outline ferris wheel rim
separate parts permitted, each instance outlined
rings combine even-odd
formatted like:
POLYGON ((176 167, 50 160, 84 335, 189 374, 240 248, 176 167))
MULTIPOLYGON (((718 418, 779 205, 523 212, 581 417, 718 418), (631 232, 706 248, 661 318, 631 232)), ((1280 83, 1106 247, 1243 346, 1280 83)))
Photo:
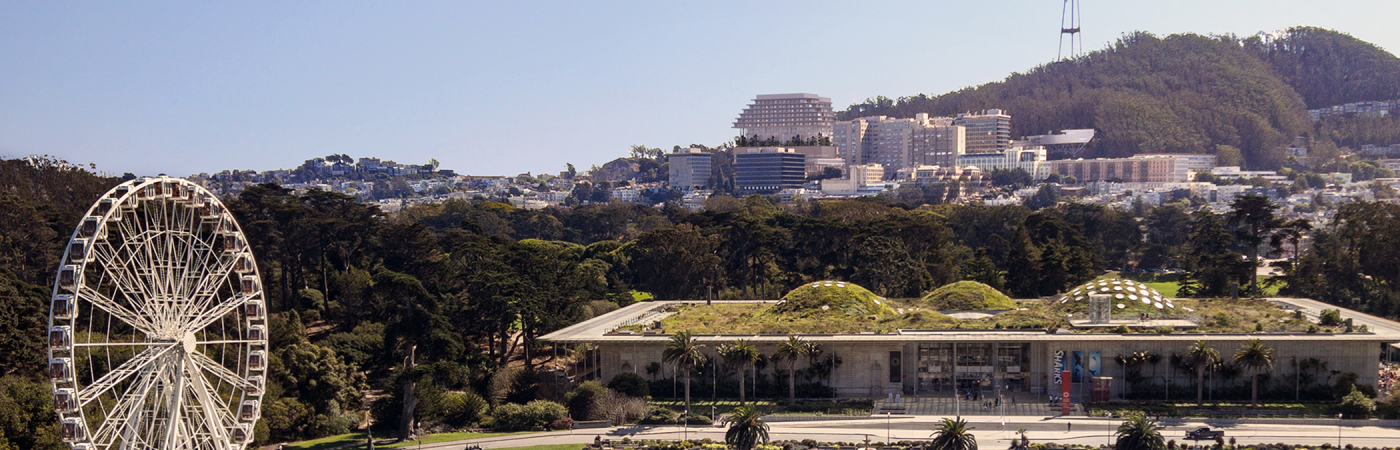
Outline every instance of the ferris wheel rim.
MULTIPOLYGON (((94 440, 133 414, 139 419, 156 384, 165 386, 161 394, 174 396, 166 413, 165 448, 171 448, 177 437, 206 438, 198 448, 241 449, 251 442, 253 426, 258 418, 266 371, 267 325, 260 274, 243 230, 217 196, 187 180, 164 176, 125 181, 106 192, 89 208, 67 242, 51 289, 47 352, 51 372, 56 361, 67 360, 67 378, 49 378, 65 442, 75 449, 101 448, 94 440), (233 263, 219 262, 223 270, 201 272, 196 292, 204 297, 200 303, 177 295, 166 298, 166 312, 179 308, 189 314, 192 302, 202 315, 167 316, 164 330, 134 311, 124 311, 120 303, 101 298, 101 292, 87 287, 85 276, 89 266, 98 263, 98 243, 105 240, 114 216, 159 202, 161 208, 175 209, 184 199, 217 208, 213 235, 230 236, 241 245, 233 253, 233 263), (142 347, 119 365, 105 368, 102 378, 95 375, 89 349, 88 362, 92 382, 85 386, 75 374, 78 348, 142 347), (91 342, 95 330, 89 322, 86 342, 76 342, 77 324, 83 302, 107 315, 108 324, 102 341, 91 342), (112 409, 100 404, 103 419, 89 431, 88 405, 130 378, 142 375, 120 397, 112 396, 112 409), (232 314, 239 339, 199 339, 213 322, 225 320, 232 314), (113 317, 147 336, 144 342, 111 341, 113 317), (235 367, 240 374, 204 354, 212 345, 220 345, 220 359, 227 357, 226 345, 234 345, 235 367), (247 281, 251 277, 253 286, 220 298, 219 289, 247 281), (165 371, 160 380, 151 366, 162 363, 178 367, 173 375, 165 371), (260 314, 255 318, 238 312, 256 302, 260 314), (193 407, 203 414, 203 428, 190 421, 193 407), (68 329, 66 342, 54 344, 56 329, 61 337, 64 326, 68 329), (85 227, 95 220, 91 240, 84 240, 85 227), (212 398, 206 376, 219 380, 212 398), (60 396, 69 396, 69 410, 60 409, 60 396), (80 435, 70 439, 68 427, 71 420, 80 435), (58 316, 60 302, 66 295, 64 317, 58 316), (185 405, 187 395, 193 397, 198 405, 185 405), (230 395, 221 394, 223 383, 228 383, 230 395), (148 195, 152 188, 158 193, 168 189, 167 195, 148 195), (255 353, 261 362, 255 370, 252 359, 255 353), (113 412, 128 414, 117 419, 108 414, 113 412), (64 287, 65 274, 70 275, 70 287, 64 287), (252 402, 252 415, 242 411, 252 402), (74 259, 73 250, 83 252, 74 259), (253 328, 262 330, 253 337, 253 328), (177 191, 182 197, 169 197, 177 191)), ((137 438, 128 428, 122 439, 124 446, 156 448, 132 442, 137 438)), ((112 272, 111 259, 98 264, 104 277, 112 272)), ((206 250, 206 266, 214 245, 199 240, 206 250)), ((204 226, 203 215, 182 225, 204 226)), ((198 247, 193 241, 184 243, 191 251, 198 247)), ((169 229, 157 234, 174 234, 169 229)), ((180 274, 189 275, 189 266, 180 274)), ((110 350, 106 362, 111 365, 110 350)))

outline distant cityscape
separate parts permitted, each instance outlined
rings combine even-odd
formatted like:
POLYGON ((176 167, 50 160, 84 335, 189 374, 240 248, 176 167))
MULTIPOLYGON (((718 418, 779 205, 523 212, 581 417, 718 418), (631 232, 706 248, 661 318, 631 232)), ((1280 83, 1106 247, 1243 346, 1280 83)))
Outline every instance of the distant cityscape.
MULTIPOLYGON (((870 116, 838 121, 830 99, 809 93, 759 95, 743 108, 732 124, 739 136, 717 148, 676 146, 669 152, 637 146, 632 156, 581 172, 571 166, 557 174, 521 174, 513 176, 464 175, 440 167, 435 159, 423 164, 404 164, 376 158, 335 155, 312 159, 295 168, 264 171, 230 171, 189 177, 222 195, 234 195, 252 184, 274 183, 297 192, 315 189, 346 194, 391 212, 412 204, 441 202, 451 199, 493 199, 526 209, 575 206, 603 201, 659 204, 670 200, 690 209, 703 209, 710 196, 770 195, 786 201, 887 195, 892 201, 902 201, 900 193, 940 186, 941 197, 949 203, 1022 204, 1048 188, 1056 198, 1121 207, 1195 199, 1221 211, 1240 194, 1263 195, 1277 202, 1291 215, 1324 221, 1329 209, 1315 206, 1392 199, 1400 178, 1388 177, 1353 181, 1353 173, 1326 173, 1305 188, 1280 189, 1275 184, 1294 186, 1290 178, 1275 171, 1249 171, 1235 165, 1220 165, 1214 154, 1141 154, 1119 158, 1083 158, 1078 155, 1097 135, 1094 129, 1072 129, 1012 139, 1012 114, 998 108, 941 118, 918 113, 914 118, 870 116), (655 177, 644 177, 638 161, 665 168, 655 177), (1009 186, 995 181, 997 173, 1024 180, 1009 186)), ((1315 121, 1338 115, 1386 116, 1400 101, 1356 103, 1309 111, 1315 121)), ((1387 146, 1369 145, 1355 151, 1388 172, 1400 171, 1399 144, 1387 146)), ((1296 161, 1307 162, 1308 144, 1301 138, 1283 150, 1296 161)))

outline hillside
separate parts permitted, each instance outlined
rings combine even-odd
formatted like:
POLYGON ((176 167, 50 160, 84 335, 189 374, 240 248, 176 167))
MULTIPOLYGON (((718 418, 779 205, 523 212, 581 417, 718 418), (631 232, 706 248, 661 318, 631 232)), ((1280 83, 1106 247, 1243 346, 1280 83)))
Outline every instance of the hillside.
POLYGON ((1221 144, 1239 148, 1250 169, 1274 169, 1285 163, 1280 148, 1294 137, 1312 133, 1306 110, 1314 102, 1327 103, 1379 99, 1394 95, 1400 88, 1400 66, 1395 57, 1374 46, 1339 33, 1313 28, 1294 28, 1277 40, 1184 34, 1159 37, 1143 32, 1131 33, 1109 47, 1077 59, 1046 64, 999 81, 935 96, 922 95, 894 100, 882 97, 852 106, 839 114, 841 120, 870 115, 909 117, 921 112, 944 116, 992 108, 1007 110, 1013 117, 1012 136, 1026 136, 1073 128, 1096 128, 1100 133, 1083 157, 1119 157, 1142 153, 1214 153, 1221 144))

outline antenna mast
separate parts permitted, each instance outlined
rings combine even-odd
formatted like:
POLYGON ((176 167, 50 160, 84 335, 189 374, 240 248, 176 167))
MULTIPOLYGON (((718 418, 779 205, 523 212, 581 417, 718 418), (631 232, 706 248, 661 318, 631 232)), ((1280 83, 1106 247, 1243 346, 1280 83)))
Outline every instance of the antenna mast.
POLYGON ((1064 44, 1065 36, 1069 35, 1070 40, 1069 47, 1069 57, 1074 58, 1082 55, 1082 37, 1079 36, 1080 30, 1080 9, 1079 0, 1064 0, 1064 5, 1062 9, 1061 31, 1059 48, 1057 50, 1057 60, 1064 58, 1064 44), (1076 42, 1078 42, 1078 48, 1076 51, 1076 42))

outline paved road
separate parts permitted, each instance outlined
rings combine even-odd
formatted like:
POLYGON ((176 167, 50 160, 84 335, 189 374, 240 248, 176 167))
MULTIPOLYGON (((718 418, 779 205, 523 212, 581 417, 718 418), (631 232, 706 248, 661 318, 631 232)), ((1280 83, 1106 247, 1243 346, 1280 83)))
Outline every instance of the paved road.
POLYGON ((1365 325, 1372 331, 1380 335, 1393 336, 1400 336, 1400 323, 1375 317, 1315 300, 1298 298, 1268 298, 1268 300, 1292 304, 1303 309, 1304 313, 1315 320, 1323 309, 1339 309, 1344 319, 1349 318, 1353 319, 1354 325, 1365 325))
MULTIPOLYGON (((1016 429, 1026 429, 1032 442, 1094 445, 1111 443, 1112 430, 1122 421, 1115 419, 1009 417, 1006 425, 996 422, 973 422, 973 433, 983 448, 1006 448, 1012 439, 1017 439, 1016 429), (1066 423, 1073 423, 1068 431, 1066 423)), ((935 424, 941 417, 920 416, 890 419, 887 429, 886 420, 821 421, 771 424, 770 437, 775 439, 862 442, 868 434, 871 442, 886 441, 887 432, 893 441, 928 439, 935 424)), ((1231 436, 1241 444, 1270 443, 1285 443, 1320 445, 1324 443, 1338 444, 1339 432, 1342 446, 1349 443, 1358 446, 1394 446, 1400 442, 1400 430, 1380 427, 1341 427, 1322 425, 1286 425, 1243 424, 1225 426, 1227 441, 1231 436)), ((485 448, 499 448, 568 443, 591 443, 596 436, 617 440, 627 436, 637 439, 679 440, 684 436, 693 439, 709 438, 722 441, 724 429, 712 427, 698 428, 636 426, 629 427, 518 435, 425 445, 421 448, 438 450, 463 448, 467 443, 476 443, 485 448)), ((1206 424, 1196 421, 1168 422, 1163 435, 1184 444, 1182 437, 1186 430, 1206 424)))

